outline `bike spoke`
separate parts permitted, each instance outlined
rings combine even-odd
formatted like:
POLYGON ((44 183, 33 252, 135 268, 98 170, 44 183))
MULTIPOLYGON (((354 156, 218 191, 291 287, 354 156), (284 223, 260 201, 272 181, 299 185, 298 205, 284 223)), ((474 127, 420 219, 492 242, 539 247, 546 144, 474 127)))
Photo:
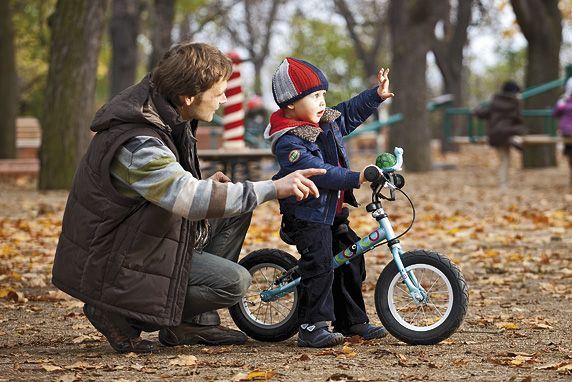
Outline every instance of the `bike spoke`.
POLYGON ((288 310, 292 309, 284 305, 280 302, 277 300, 275 302, 282 307, 287 310, 288 310))
POLYGON ((438 276, 435 281, 432 283, 428 289, 426 289, 426 292, 429 293, 429 292, 433 287, 436 283, 440 281, 440 279, 438 276))
POLYGON ((272 284, 270 280, 268 279, 263 271, 261 271, 262 276, 265 278, 268 284, 266 284, 270 287, 272 284))
POLYGON ((397 308, 396 307, 397 311, 401 311, 407 308, 413 304, 413 301, 409 301, 409 303, 403 307, 401 308, 397 308))
POLYGON ((403 292, 404 294, 408 295, 410 294, 408 290, 405 289, 400 286, 396 285, 396 288, 403 292))
POLYGON ((438 313, 441 319, 443 317, 443 315, 440 311, 435 304, 431 303, 427 305, 434 307, 433 308, 437 313, 437 315, 438 313))

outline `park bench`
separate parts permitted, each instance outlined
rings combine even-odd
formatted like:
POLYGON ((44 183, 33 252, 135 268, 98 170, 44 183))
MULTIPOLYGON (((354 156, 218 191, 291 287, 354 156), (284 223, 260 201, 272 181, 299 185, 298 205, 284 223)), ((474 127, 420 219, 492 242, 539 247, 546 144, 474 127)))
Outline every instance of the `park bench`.
POLYGON ((41 141, 41 131, 39 123, 37 119, 32 117, 22 117, 16 119, 16 158, 10 159, 0 159, 0 174, 5 175, 35 175, 39 170, 38 152, 41 141))

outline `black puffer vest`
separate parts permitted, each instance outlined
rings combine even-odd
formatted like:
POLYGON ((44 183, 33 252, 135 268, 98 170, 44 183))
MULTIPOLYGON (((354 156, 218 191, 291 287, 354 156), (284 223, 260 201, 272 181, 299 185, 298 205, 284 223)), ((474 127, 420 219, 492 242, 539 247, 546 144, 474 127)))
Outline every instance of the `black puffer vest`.
POLYGON ((118 193, 111 183, 110 165, 116 151, 131 138, 137 136, 153 136, 162 140, 173 152, 179 161, 179 153, 167 121, 163 121, 150 102, 150 89, 148 76, 142 82, 124 91, 99 110, 91 127, 97 132, 77 170, 65 209, 61 233, 56 252, 53 269, 53 283, 61 290, 87 303, 149 323, 165 326, 172 326, 180 323, 187 286, 196 224, 148 202, 142 198, 129 198, 118 193))

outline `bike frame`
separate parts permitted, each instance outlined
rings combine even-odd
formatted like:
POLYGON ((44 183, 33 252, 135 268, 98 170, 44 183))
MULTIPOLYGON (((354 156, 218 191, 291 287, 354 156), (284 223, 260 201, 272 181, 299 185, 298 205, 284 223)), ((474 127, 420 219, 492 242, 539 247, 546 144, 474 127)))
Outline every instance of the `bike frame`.
MULTIPOLYGON (((407 272, 401 260, 401 256, 403 252, 392 227, 391 223, 380 202, 375 204, 378 208, 370 213, 379 223, 380 227, 333 257, 332 262, 332 268, 335 269, 348 263, 357 256, 361 256, 380 245, 385 240, 387 240, 390 251, 401 276, 408 289, 411 296, 417 304, 428 302, 428 296, 417 280, 412 272, 407 272)), ((260 293, 262 301, 266 302, 273 301, 285 295, 294 291, 297 286, 301 281, 301 276, 284 285, 264 291, 260 293)), ((388 169, 384 169, 384 172, 391 172, 400 169, 402 161, 402 149, 396 148, 395 152, 398 163, 394 168, 388 169)))

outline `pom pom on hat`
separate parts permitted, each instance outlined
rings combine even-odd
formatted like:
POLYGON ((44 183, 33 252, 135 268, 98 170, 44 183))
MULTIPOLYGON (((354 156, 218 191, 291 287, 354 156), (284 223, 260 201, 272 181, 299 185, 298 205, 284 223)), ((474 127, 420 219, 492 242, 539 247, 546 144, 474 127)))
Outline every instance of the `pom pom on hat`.
POLYGON ((280 64, 272 78, 272 89, 274 98, 279 107, 283 107, 296 101, 316 91, 328 89, 328 80, 322 71, 308 62, 301 60, 288 57, 280 64))

